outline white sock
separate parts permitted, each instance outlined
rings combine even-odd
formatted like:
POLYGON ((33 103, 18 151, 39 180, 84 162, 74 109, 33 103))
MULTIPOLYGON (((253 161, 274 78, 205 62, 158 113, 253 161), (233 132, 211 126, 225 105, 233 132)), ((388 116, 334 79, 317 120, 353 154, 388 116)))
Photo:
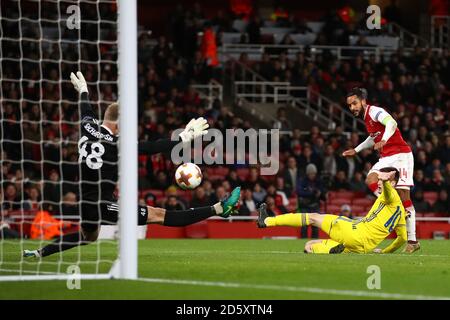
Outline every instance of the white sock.
POLYGON ((217 203, 213 205, 213 206, 217 216, 218 215, 219 215, 223 213, 223 208, 220 202, 217 203))
POLYGON ((406 211, 410 213, 408 218, 408 216, 407 215, 406 221, 407 235, 408 241, 417 241, 416 236, 416 216, 415 218, 416 212, 414 206, 409 206, 411 207, 405 208, 406 211))

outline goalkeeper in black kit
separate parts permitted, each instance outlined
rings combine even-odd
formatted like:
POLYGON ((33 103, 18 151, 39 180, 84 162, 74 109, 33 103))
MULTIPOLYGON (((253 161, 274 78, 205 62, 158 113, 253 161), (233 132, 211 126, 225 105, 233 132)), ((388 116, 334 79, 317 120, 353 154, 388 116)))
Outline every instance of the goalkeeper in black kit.
MULTIPOLYGON (((108 106, 105 112, 103 123, 98 120, 89 102, 87 84, 82 73, 77 71, 77 74, 71 73, 71 81, 75 89, 79 92, 81 101, 80 124, 80 138, 78 143, 79 157, 78 161, 81 167, 81 192, 80 196, 81 206, 81 223, 79 232, 63 235, 50 244, 36 250, 24 250, 23 257, 43 257, 81 245, 88 244, 97 240, 101 225, 110 224, 116 224, 118 220, 119 208, 115 198, 114 193, 118 179, 118 138, 119 128, 118 124, 119 112, 119 106, 116 102, 108 106)), ((226 218, 230 215, 237 212, 237 206, 240 196, 240 187, 236 187, 227 198, 211 206, 195 208, 179 211, 174 211, 148 206, 138 206, 138 225, 153 224, 178 227, 192 224, 216 215, 226 218)), ((193 140, 206 134, 209 126, 204 118, 198 118, 190 121, 180 136, 183 143, 189 143, 193 140)), ((139 142, 139 153, 152 154, 169 151, 179 142, 168 139, 162 139, 152 142, 139 142)))

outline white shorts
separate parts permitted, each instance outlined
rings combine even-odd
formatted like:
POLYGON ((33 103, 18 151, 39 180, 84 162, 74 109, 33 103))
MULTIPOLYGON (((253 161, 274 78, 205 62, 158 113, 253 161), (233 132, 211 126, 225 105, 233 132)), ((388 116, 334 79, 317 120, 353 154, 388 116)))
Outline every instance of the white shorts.
POLYGON ((400 176, 396 188, 401 189, 405 189, 409 190, 414 184, 413 180, 414 162, 414 158, 412 152, 408 153, 401 153, 381 158, 371 169, 369 172, 369 174, 373 172, 379 172, 379 170, 385 167, 393 167, 399 170, 400 176))

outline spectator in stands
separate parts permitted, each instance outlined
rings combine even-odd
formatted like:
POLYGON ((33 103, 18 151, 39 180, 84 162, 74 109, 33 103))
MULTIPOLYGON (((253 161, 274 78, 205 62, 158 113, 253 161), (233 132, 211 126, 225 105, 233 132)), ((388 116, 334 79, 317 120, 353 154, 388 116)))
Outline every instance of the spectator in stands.
POLYGON ((238 186, 241 186, 244 182, 241 180, 237 174, 236 170, 232 170, 234 169, 230 170, 226 178, 226 179, 230 184, 232 190, 238 186))
POLYGON ((260 177, 259 168, 255 167, 251 167, 249 171, 249 175, 244 184, 246 187, 251 188, 253 189, 256 184, 259 184, 262 188, 266 187, 266 182, 260 177))
POLYGON ((323 159, 323 167, 322 174, 325 175, 331 176, 335 176, 337 171, 337 167, 335 151, 332 146, 328 144, 325 149, 325 153, 323 159))
POLYGON ((209 197, 207 196, 203 187, 201 185, 194 190, 194 194, 191 203, 191 207, 204 207, 210 205, 211 202, 209 197))
POLYGON ((262 203, 267 195, 267 191, 262 187, 260 183, 255 183, 253 187, 253 198, 257 204, 262 203))
POLYGON ((447 186, 442 175, 440 170, 436 169, 435 169, 432 174, 432 178, 428 180, 426 184, 425 185, 425 191, 433 191, 438 192, 438 191, 446 188, 447 186))
POLYGON ((47 180, 45 180, 43 190, 43 209, 48 211, 52 213, 57 213, 59 204, 61 200, 60 175, 56 169, 52 169, 47 180))
POLYGON ((347 217, 351 219, 353 219, 352 209, 351 209, 350 205, 346 204, 345 204, 341 206, 340 214, 339 215, 347 217))
POLYGON ((264 22, 262 20, 259 15, 255 14, 251 19, 249 23, 246 28, 246 31, 248 35, 250 44, 257 44, 261 43, 261 35, 260 28, 264 26, 264 22))
POLYGON ((267 205, 267 211, 269 215, 270 216, 274 216, 287 213, 287 209, 285 207, 277 205, 275 199, 271 196, 267 196, 265 200, 265 202, 267 205))
MULTIPOLYGON (((306 177, 300 179, 297 185, 297 190, 299 206, 299 212, 320 212, 320 201, 324 196, 324 190, 321 179, 318 176, 318 172, 317 167, 311 163, 306 166, 306 177)), ((312 238, 318 238, 318 229, 312 226, 312 238)), ((307 227, 303 227, 301 231, 302 238, 307 238, 307 227)))
POLYGON ((287 211, 286 207, 289 205, 289 201, 285 193, 276 189, 275 185, 271 184, 270 184, 267 189, 267 197, 269 197, 269 196, 273 198, 278 209, 279 208, 284 213, 288 212, 287 211))
POLYGON ((253 194, 251 189, 244 189, 243 192, 242 201, 242 205, 240 208, 239 213, 242 215, 257 215, 256 204, 253 198, 253 194))
POLYGON ((220 200, 225 198, 227 195, 227 193, 224 187, 220 186, 218 186, 215 191, 215 199, 218 199, 215 201, 220 201, 220 200))
POLYGON ((154 64, 157 69, 158 74, 163 74, 167 68, 168 67, 167 63, 167 59, 172 55, 172 51, 168 44, 167 43, 166 39, 164 36, 160 36, 158 40, 158 44, 154 47, 153 51, 152 56, 154 63, 154 64))
POLYGON ((170 183, 166 172, 162 171, 159 171, 156 176, 156 178, 153 183, 153 188, 157 189, 161 189, 163 190, 169 187, 170 185, 170 183))
POLYGON ((41 197, 39 188, 37 185, 33 185, 28 188, 27 193, 28 198, 24 203, 24 209, 29 210, 38 210, 40 209, 40 205, 41 197))
POLYGON ((450 214, 450 201, 448 197, 448 193, 447 190, 444 189, 439 192, 439 196, 437 201, 433 204, 432 209, 433 212, 443 213, 450 214))
POLYGON ((419 189, 417 191, 413 193, 413 201, 416 212, 423 213, 429 212, 431 209, 431 205, 426 201, 424 199, 423 191, 419 189))
POLYGON ((169 195, 165 203, 164 208, 167 210, 184 210, 185 208, 184 204, 178 200, 176 196, 172 195, 170 197, 169 195))
POLYGON ((79 214, 79 209, 77 199, 77 195, 73 192, 67 192, 64 196, 62 200, 61 210, 60 214, 63 216, 78 216, 79 214))
POLYGON ((284 107, 280 107, 277 111, 277 119, 274 124, 273 127, 282 131, 290 131, 292 130, 292 126, 291 122, 288 118, 286 110, 284 107))
POLYGON ((340 170, 341 171, 338 171, 335 177, 334 181, 332 185, 332 190, 343 191, 350 190, 350 185, 347 179, 346 175, 344 171, 340 170))
MULTIPOLYGON (((316 169, 320 171, 322 164, 320 160, 317 155, 312 152, 312 148, 308 143, 303 149, 303 150, 302 154, 298 157, 297 164, 299 168, 306 168, 309 164, 313 164, 316 169)), ((300 172, 303 173, 305 172, 300 172)))
POLYGON ((414 171, 414 190, 422 190, 422 192, 425 188, 426 181, 424 175, 423 170, 419 170, 421 169, 414 171))
POLYGON ((17 189, 15 185, 11 183, 7 183, 5 187, 4 188, 4 198, 2 202, 2 210, 10 211, 14 210, 18 210, 21 209, 21 200, 20 196, 17 192, 17 189))
POLYGON ((366 188, 366 184, 365 183, 364 178, 361 172, 357 171, 354 175, 350 183, 350 190, 358 192, 365 192, 366 188))
POLYGON ((397 6, 396 1, 397 0, 391 0, 389 5, 385 7, 383 14, 383 17, 387 19, 389 23, 390 22, 393 22, 401 25, 401 15, 400 8, 397 6))
POLYGON ((300 172, 297 168, 297 162, 295 158, 295 157, 290 156, 292 157, 289 157, 287 163, 287 167, 284 172, 283 176, 284 180, 284 186, 288 194, 290 195, 297 190, 297 183, 300 177, 300 172))
POLYGON ((1 219, 1 216, 0 219, 0 240, 7 239, 13 239, 20 238, 20 233, 19 233, 11 228, 9 224, 1 219))

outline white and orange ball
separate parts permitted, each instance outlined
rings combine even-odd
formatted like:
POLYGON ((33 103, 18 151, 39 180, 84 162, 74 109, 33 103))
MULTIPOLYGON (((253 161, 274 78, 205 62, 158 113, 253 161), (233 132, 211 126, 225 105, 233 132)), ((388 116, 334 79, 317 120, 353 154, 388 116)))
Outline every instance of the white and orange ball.
POLYGON ((196 164, 192 163, 184 163, 178 167, 175 173, 175 180, 178 185, 183 189, 194 189, 200 185, 202 181, 202 173, 200 168, 196 164))

